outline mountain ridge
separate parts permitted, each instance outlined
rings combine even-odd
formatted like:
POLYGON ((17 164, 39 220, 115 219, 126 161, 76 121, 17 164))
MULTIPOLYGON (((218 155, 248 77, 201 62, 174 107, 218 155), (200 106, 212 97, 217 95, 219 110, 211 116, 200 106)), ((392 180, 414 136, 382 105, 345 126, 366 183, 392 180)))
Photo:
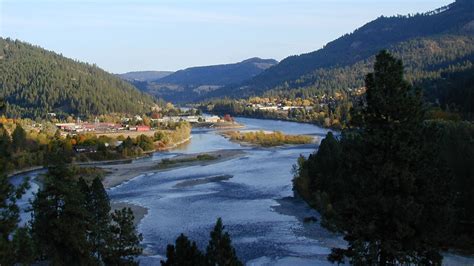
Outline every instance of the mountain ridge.
MULTIPOLYGON (((308 82, 307 76, 314 75, 313 83, 317 84, 318 76, 314 74, 320 71, 330 71, 334 69, 342 69, 356 65, 367 60, 373 60, 375 54, 381 50, 393 48, 405 42, 419 38, 434 38, 438 36, 474 36, 474 1, 464 0, 457 0, 456 2, 436 10, 420 14, 405 16, 380 17, 366 24, 350 33, 330 42, 319 50, 299 55, 290 56, 284 59, 278 64, 268 69, 251 79, 238 85, 224 87, 204 95, 201 99, 220 97, 224 96, 241 97, 260 95, 266 91, 273 89, 289 89, 301 87, 301 80, 308 82)), ((401 54, 402 57, 408 54, 401 54)))
POLYGON ((194 101, 201 96, 227 85, 238 84, 250 78, 275 65, 277 61, 273 59, 262 59, 257 57, 253 57, 236 63, 205 66, 200 66, 192 67, 177 71, 167 76, 157 80, 151 81, 131 81, 131 83, 141 90, 157 97, 163 98, 166 100, 180 103, 194 101))
POLYGON ((167 76, 175 72, 171 71, 161 71, 149 70, 147 71, 132 71, 124 73, 119 74, 115 74, 124 80, 133 81, 151 81, 159 79, 167 76))

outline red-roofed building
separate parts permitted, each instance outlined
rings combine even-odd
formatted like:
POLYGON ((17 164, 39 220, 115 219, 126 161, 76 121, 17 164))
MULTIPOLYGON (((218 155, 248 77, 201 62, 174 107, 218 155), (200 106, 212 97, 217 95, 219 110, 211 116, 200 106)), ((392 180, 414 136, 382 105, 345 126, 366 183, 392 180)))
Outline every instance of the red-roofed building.
POLYGON ((148 126, 142 125, 138 125, 140 126, 136 126, 136 131, 150 131, 150 127, 148 126))

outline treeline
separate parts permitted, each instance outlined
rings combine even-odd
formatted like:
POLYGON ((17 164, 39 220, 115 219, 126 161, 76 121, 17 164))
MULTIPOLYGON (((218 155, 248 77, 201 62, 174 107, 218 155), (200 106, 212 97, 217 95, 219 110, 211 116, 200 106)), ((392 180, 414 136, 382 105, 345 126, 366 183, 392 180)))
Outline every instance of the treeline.
POLYGON ((308 158, 301 157, 295 169, 294 189, 311 205, 320 211, 323 225, 327 228, 342 233, 349 246, 344 249, 333 249, 329 260, 335 262, 347 261, 359 265, 423 264, 439 265, 442 260, 440 250, 448 248, 460 249, 469 252, 474 251, 474 197, 474 169, 472 163, 474 159, 474 146, 472 140, 474 129, 473 123, 437 120, 427 120, 420 92, 403 79, 403 63, 386 52, 381 52, 377 57, 373 73, 368 74, 365 80, 367 91, 364 103, 353 110, 353 118, 349 129, 343 131, 340 137, 336 137, 331 133, 322 141, 317 151, 308 158))
MULTIPOLYGON (((339 94, 343 97, 337 99, 325 100, 314 98, 304 98, 312 100, 307 109, 303 106, 285 111, 263 110, 248 106, 248 100, 221 99, 200 103, 200 107, 203 111, 222 115, 229 114, 233 116, 239 116, 263 119, 272 119, 293 121, 298 122, 313 123, 325 127, 337 129, 345 128, 350 120, 350 111, 354 103, 360 98, 356 97, 349 99, 343 94, 339 94)), ((278 102, 290 99, 287 98, 277 96, 271 98, 278 102)), ((303 98, 294 98, 298 100, 303 98)))
POLYGON ((0 162, 5 165, 5 171, 10 172, 36 166, 41 166, 47 163, 47 158, 48 154, 53 153, 59 150, 63 150, 63 156, 70 162, 112 160, 132 158, 143 155, 145 153, 165 148, 188 139, 191 133, 191 125, 186 122, 174 123, 169 130, 162 130, 156 131, 154 136, 140 135, 134 138, 122 136, 113 137, 102 135, 101 137, 91 133, 86 134, 70 135, 62 136, 59 130, 56 130, 55 126, 45 123, 42 129, 32 128, 29 120, 12 120, 2 118, 0 121, 0 162), (31 128, 27 132, 24 128, 31 128))
POLYGON ((92 115, 115 113, 141 114, 150 111, 155 102, 152 97, 144 94, 128 83, 113 75, 108 73, 94 65, 83 63, 66 58, 60 55, 20 41, 0 38, 0 96, 6 100, 6 114, 10 117, 16 117, 45 118, 49 112, 64 116, 73 114, 85 117, 92 115))

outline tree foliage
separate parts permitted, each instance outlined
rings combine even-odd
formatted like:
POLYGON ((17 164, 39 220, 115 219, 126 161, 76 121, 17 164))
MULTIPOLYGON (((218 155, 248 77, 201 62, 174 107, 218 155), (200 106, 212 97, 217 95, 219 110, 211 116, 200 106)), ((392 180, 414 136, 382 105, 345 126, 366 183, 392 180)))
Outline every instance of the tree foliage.
POLYGON ((344 131, 338 140, 330 133, 321 144, 319 151, 308 158, 300 160, 294 184, 297 191, 322 213, 324 226, 342 232, 349 244, 347 249, 335 249, 330 257, 331 261, 340 261, 347 257, 353 264, 382 265, 397 263, 438 264, 442 258, 439 253, 439 248, 447 241, 454 212, 453 203, 452 177, 450 165, 440 157, 441 147, 428 142, 424 138, 424 112, 420 92, 403 79, 403 63, 383 50, 378 54, 373 73, 368 74, 366 78, 367 95, 364 104, 354 112, 352 129, 344 131))
POLYGON ((110 205, 108 197, 99 178, 95 178, 90 186, 81 178, 77 181, 77 176, 63 164, 50 166, 43 190, 39 191, 32 205, 33 211, 31 223, 32 238, 34 242, 36 251, 35 261, 47 261, 53 265, 100 265, 104 264, 117 265, 136 265, 135 257, 141 254, 142 249, 139 245, 142 239, 141 235, 137 234, 132 211, 128 208, 116 210, 110 215, 110 205))
POLYGON ((230 235, 226 232, 224 232, 224 228, 221 217, 218 219, 213 230, 210 234, 210 239, 204 255, 198 248, 195 242, 191 242, 183 233, 176 240, 175 245, 167 245, 166 261, 161 261, 161 265, 166 266, 200 265, 207 266, 236 266, 243 265, 238 258, 231 242, 230 235))

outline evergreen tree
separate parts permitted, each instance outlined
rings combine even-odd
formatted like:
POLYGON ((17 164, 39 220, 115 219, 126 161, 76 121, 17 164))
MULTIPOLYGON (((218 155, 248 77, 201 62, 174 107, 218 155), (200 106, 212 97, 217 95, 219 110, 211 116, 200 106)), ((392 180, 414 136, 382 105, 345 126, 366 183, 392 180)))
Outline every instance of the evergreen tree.
POLYGON ((17 152, 21 150, 25 149, 27 140, 26 139, 26 133, 24 129, 23 129, 21 125, 17 124, 16 128, 15 129, 12 134, 12 144, 13 150, 17 152))
POLYGON ((224 232, 224 228, 221 217, 220 219, 219 217, 213 230, 210 234, 210 240, 206 250, 206 257, 208 261, 209 265, 217 265, 221 266, 228 265, 243 265, 239 260, 236 255, 235 250, 232 245, 230 237, 228 233, 224 232))
POLYGON ((341 201, 338 210, 341 219, 340 228, 349 244, 345 251, 335 250, 331 259, 341 258, 341 254, 348 256, 354 264, 382 265, 398 263, 431 263, 438 264, 442 258, 438 252, 444 231, 449 223, 451 200, 449 188, 449 175, 445 166, 437 159, 433 150, 423 146, 421 127, 423 112, 420 93, 403 80, 403 66, 401 61, 396 59, 383 50, 377 56, 374 68, 375 72, 366 76, 366 104, 361 111, 360 138, 355 139, 343 138, 343 152, 344 156, 341 176, 345 176, 345 200, 341 201), (358 152, 353 151, 351 141, 361 141, 358 152))
MULTIPOLYGON (((15 263, 15 249, 10 238, 11 234, 17 230, 19 219, 19 214, 20 210, 16 204, 16 201, 21 198, 28 186, 28 181, 26 178, 20 186, 15 187, 11 184, 6 172, 8 155, 8 151, 10 146, 10 140, 7 132, 4 128, 2 124, 0 124, 0 265, 9 265, 15 263)), ((0 116, 4 109, 4 103, 0 98, 0 116)))
POLYGON ((21 197, 29 185, 26 179, 19 187, 15 187, 10 183, 9 179, 4 172, 0 169, 0 265, 9 265, 15 263, 15 251, 10 236, 13 233, 17 230, 19 219, 19 214, 20 210, 16 204, 16 201, 21 198, 21 197))
POLYGON ((138 265, 134 258, 142 253, 142 249, 139 245, 142 238, 142 234, 137 234, 135 225, 134 224, 134 216, 132 210, 129 208, 124 208, 121 210, 115 210, 112 214, 112 223, 110 227, 111 235, 107 245, 107 255, 104 259, 106 264, 121 265, 138 265))
MULTIPOLYGON (((6 160, 10 157, 11 147, 11 139, 9 135, 7 130, 5 129, 3 125, 0 124, 0 167, 4 167, 6 166, 6 160)), ((0 168, 0 169, 0 171, 6 169, 0 168)))
POLYGON ((33 240, 31 235, 30 228, 26 227, 21 227, 16 230, 13 239, 12 243, 13 249, 15 253, 15 263, 23 265, 30 265, 34 262, 35 258, 35 248, 33 240))
POLYGON ((183 233, 176 239, 175 246, 168 244, 167 251, 167 261, 161 261, 161 265, 166 266, 195 266, 208 265, 204 256, 199 250, 195 242, 191 242, 183 233))
POLYGON ((54 265, 82 265, 91 263, 95 260, 91 257, 91 248, 87 239, 88 219, 87 211, 84 207, 84 196, 79 188, 74 181, 72 173, 65 165, 61 164, 50 168, 45 180, 44 188, 40 190, 32 204, 33 211, 31 225, 33 237, 37 245, 40 260, 47 260, 54 265))
POLYGON ((89 225, 91 228, 91 232, 89 237, 92 245, 92 251, 98 258, 100 260, 105 257, 107 252, 106 247, 106 242, 110 237, 110 228, 106 225, 109 225, 111 221, 110 212, 111 208, 109 199, 105 189, 102 183, 97 176, 93 181, 90 190, 89 198, 88 211, 91 215, 91 219, 89 225))

